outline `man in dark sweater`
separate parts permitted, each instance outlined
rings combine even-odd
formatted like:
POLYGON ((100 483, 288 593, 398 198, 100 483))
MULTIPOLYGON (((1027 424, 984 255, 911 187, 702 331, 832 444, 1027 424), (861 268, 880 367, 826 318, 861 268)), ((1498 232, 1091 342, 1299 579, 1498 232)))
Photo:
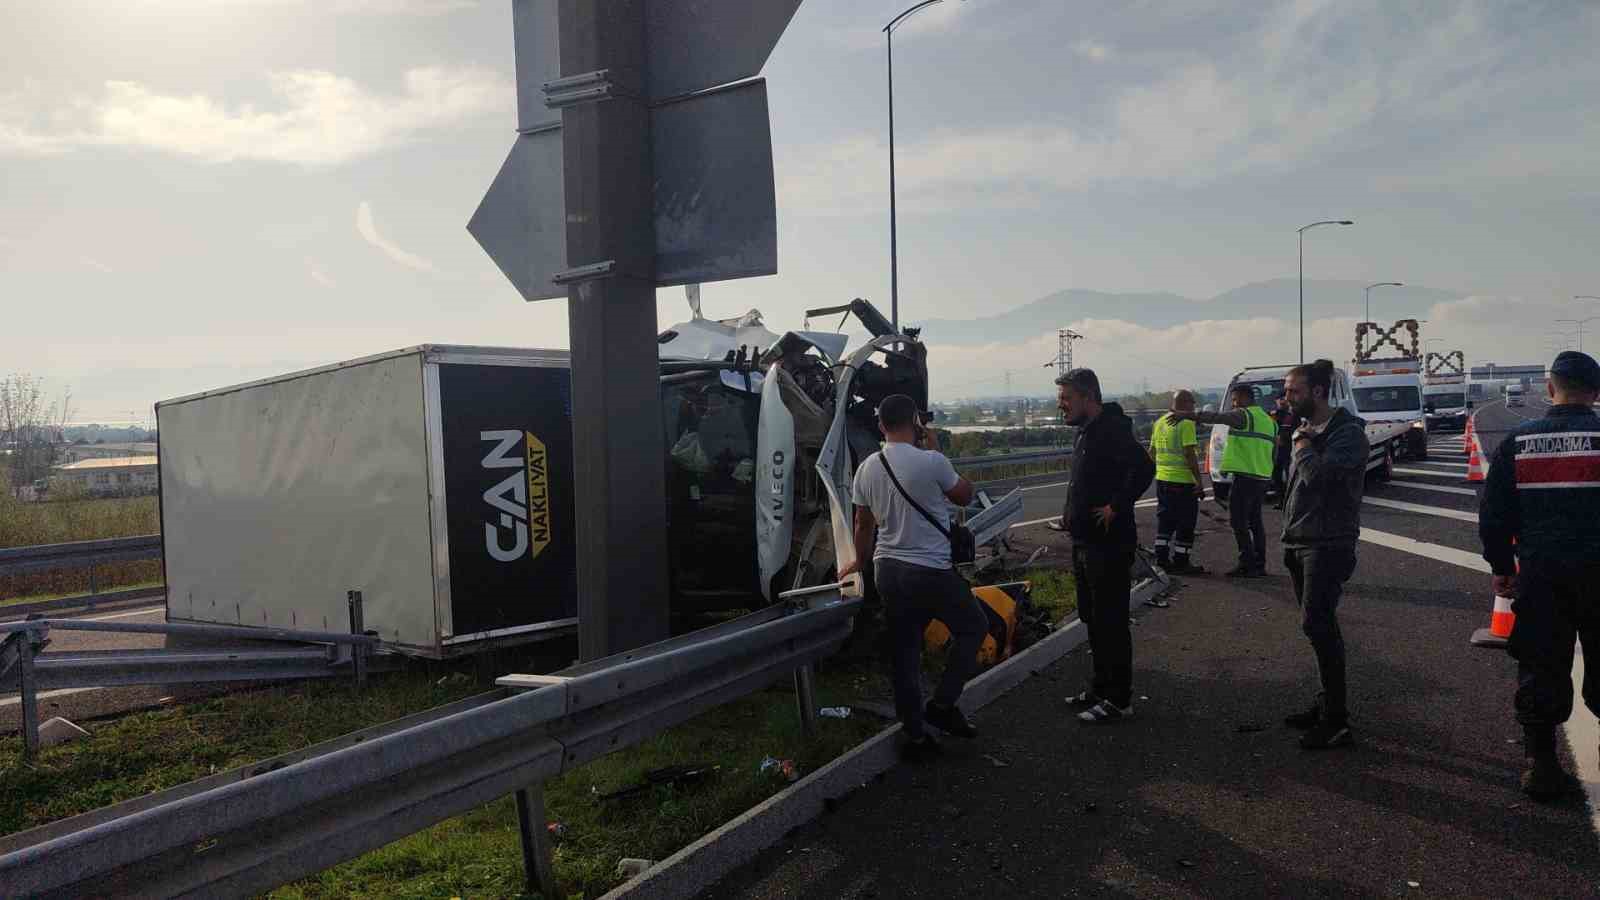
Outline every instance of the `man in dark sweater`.
POLYGON ((1069 700, 1086 708, 1078 716, 1084 724, 1102 724, 1132 716, 1132 651, 1129 621, 1132 566, 1137 545, 1134 504, 1154 480, 1155 465, 1133 434, 1132 423, 1117 403, 1103 403, 1096 373, 1087 369, 1073 369, 1057 379, 1058 401, 1066 423, 1078 428, 1072 463, 1070 488, 1063 515, 1064 528, 1070 533, 1079 616, 1087 628, 1093 657, 1093 685, 1069 700))
POLYGON ((1328 359, 1291 369, 1285 381, 1286 395, 1294 411, 1303 421, 1293 438, 1287 486, 1282 543, 1296 598, 1303 611, 1302 628, 1315 653, 1322 689, 1320 701, 1305 711, 1288 716, 1285 724, 1307 731, 1300 741, 1305 749, 1321 749, 1350 744, 1353 738, 1348 719, 1345 647, 1336 614, 1344 583, 1354 574, 1360 529, 1360 509, 1370 448, 1363 420, 1328 403, 1334 368, 1328 359))

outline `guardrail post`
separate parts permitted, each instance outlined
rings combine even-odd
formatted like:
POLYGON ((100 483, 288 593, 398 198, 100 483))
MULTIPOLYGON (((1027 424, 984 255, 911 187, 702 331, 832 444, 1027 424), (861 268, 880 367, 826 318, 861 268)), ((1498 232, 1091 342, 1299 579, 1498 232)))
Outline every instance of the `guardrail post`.
POLYGON ((25 761, 32 762, 36 759, 39 749, 39 728, 36 683, 33 663, 36 646, 36 632, 30 630, 19 634, 19 688, 21 700, 22 728, 25 761))
MULTIPOLYGON (((365 631, 362 605, 363 599, 361 590, 351 590, 346 593, 349 610, 350 630, 353 635, 363 635, 365 631)), ((351 646, 352 665, 356 686, 360 688, 365 686, 367 677, 368 648, 365 643, 357 642, 351 646)))
POLYGON ((553 869, 553 852, 546 824, 546 814, 542 784, 536 784, 515 793, 525 874, 525 888, 527 893, 537 893, 547 900, 555 900, 560 897, 553 869))
POLYGON ((804 665, 794 670, 793 677, 800 721, 804 735, 809 738, 815 736, 817 729, 817 707, 815 695, 815 674, 813 665, 804 665))

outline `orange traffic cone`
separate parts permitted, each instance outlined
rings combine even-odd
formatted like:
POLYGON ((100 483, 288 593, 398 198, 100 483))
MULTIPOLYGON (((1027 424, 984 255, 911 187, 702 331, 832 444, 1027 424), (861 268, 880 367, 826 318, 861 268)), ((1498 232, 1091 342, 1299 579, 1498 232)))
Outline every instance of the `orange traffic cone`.
POLYGON ((1474 419, 1468 418, 1465 439, 1468 455, 1468 464, 1466 480, 1470 482, 1481 482, 1485 480, 1487 468, 1480 452, 1480 445, 1475 432, 1474 419))
POLYGON ((1489 628, 1477 629, 1469 640, 1472 645, 1480 647, 1504 649, 1514 626, 1515 617, 1512 611, 1512 599, 1498 594, 1494 597, 1494 605, 1489 628))
MULTIPOLYGON (((1494 604, 1489 628, 1475 630, 1469 641, 1474 646, 1496 649, 1504 649, 1512 632, 1515 621, 1511 598, 1502 596, 1497 593, 1494 598, 1494 604)), ((1520 559, 1516 568, 1520 573, 1520 559)))

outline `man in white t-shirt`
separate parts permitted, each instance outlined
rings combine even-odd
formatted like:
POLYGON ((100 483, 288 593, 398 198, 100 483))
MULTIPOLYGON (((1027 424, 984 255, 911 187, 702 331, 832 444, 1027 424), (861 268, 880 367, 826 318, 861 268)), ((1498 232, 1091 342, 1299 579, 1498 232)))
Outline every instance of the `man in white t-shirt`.
POLYGON ((955 736, 976 737, 976 730, 956 705, 967 680, 977 671, 977 654, 987 630, 987 618, 964 578, 952 567, 948 532, 952 503, 964 506, 972 500, 973 486, 955 472, 948 459, 931 448, 914 402, 906 394, 887 397, 878 409, 879 427, 886 441, 881 452, 866 459, 858 469, 853 484, 855 561, 840 571, 841 580, 861 569, 861 561, 872 556, 878 591, 884 599, 888 621, 897 714, 904 726, 906 757, 920 760, 938 747, 924 729, 924 722, 955 736), (922 704, 920 668, 924 632, 932 619, 943 621, 954 637, 940 684, 925 709, 922 704))

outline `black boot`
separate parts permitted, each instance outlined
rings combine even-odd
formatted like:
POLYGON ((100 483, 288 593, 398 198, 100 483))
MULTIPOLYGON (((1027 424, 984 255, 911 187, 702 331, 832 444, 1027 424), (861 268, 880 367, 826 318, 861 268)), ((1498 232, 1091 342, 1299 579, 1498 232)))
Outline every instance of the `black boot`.
POLYGON ((1577 787, 1576 779, 1564 770, 1557 754, 1555 728, 1526 726, 1524 739, 1528 765, 1520 780, 1521 788, 1526 795, 1539 800, 1551 800, 1573 793, 1577 787))
POLYGON ((1530 797, 1539 800, 1553 800, 1573 793, 1577 787, 1576 779, 1563 769, 1555 751, 1528 756, 1528 768, 1523 772, 1520 781, 1522 791, 1530 797))

